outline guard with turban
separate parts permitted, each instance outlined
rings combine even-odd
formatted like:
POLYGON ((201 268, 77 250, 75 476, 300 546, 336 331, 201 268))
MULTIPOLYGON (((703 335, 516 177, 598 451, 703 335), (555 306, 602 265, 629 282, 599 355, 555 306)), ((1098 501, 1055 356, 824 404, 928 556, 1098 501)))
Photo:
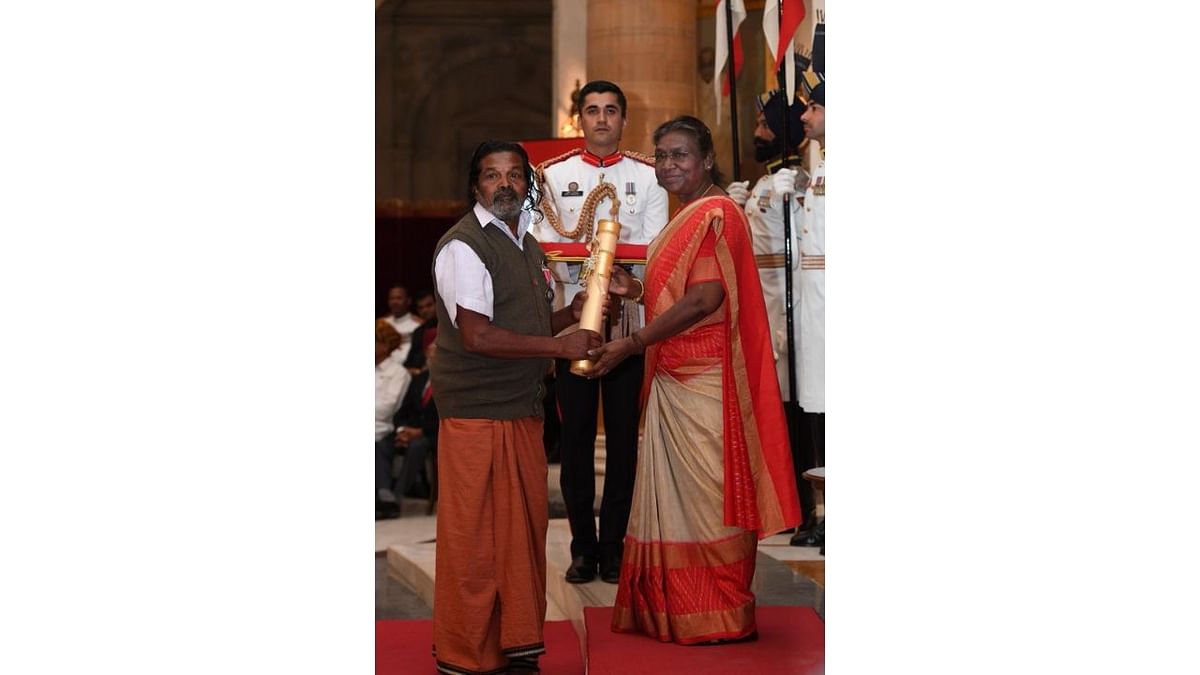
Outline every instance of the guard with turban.
POLYGON ((750 225, 770 327, 776 367, 782 396, 791 412, 793 453, 804 520, 790 542, 797 546, 818 546, 823 543, 816 518, 815 497, 810 483, 799 477, 805 470, 823 464, 824 447, 823 346, 823 249, 824 166, 815 144, 823 144, 824 75, 824 23, 815 29, 811 58, 796 56, 804 100, 787 101, 784 91, 776 90, 761 96, 754 138, 756 159, 765 164, 766 172, 750 191, 747 182, 733 182, 727 189, 729 196, 742 205, 750 225), (787 307, 784 206, 789 209, 792 240, 792 308, 787 307), (787 333, 789 309, 792 314, 796 392, 791 392, 787 333), (802 166, 812 166, 815 177, 811 180, 802 166))

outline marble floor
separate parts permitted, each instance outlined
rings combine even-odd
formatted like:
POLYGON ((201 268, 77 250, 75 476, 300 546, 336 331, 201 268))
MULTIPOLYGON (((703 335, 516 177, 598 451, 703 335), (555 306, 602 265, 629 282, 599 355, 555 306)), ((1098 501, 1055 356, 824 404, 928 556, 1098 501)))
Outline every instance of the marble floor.
MULTIPOLYGON (((404 499, 401 518, 376 522, 375 578, 376 582, 376 619, 427 619, 431 617, 435 553, 436 515, 426 516, 427 501, 418 499, 404 499)), ((824 558, 816 548, 791 547, 785 533, 760 541, 753 589, 761 606, 788 605, 811 606, 824 616, 824 558)), ((558 483, 558 465, 551 465, 548 477, 551 521, 547 539, 547 574, 548 620, 571 620, 582 631, 582 608, 586 606, 611 606, 617 586, 597 580, 587 584, 573 585, 565 583, 562 576, 570 562, 569 547, 570 536, 558 483)), ((603 476, 598 476, 597 501, 602 492, 603 476)))

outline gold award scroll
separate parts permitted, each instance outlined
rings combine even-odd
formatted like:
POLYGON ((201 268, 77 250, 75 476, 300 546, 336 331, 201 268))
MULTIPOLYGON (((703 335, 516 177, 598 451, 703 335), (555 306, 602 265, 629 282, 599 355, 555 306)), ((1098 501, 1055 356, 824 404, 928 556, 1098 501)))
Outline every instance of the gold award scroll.
MULTIPOLYGON (((595 237, 594 264, 587 281, 587 290, 588 296, 582 309, 579 328, 593 331, 604 337, 606 333, 604 326, 603 306, 607 299, 613 261, 621 227, 620 223, 612 220, 599 220, 595 237)), ((572 373, 582 376, 593 366, 593 361, 589 359, 574 360, 570 367, 572 373)))

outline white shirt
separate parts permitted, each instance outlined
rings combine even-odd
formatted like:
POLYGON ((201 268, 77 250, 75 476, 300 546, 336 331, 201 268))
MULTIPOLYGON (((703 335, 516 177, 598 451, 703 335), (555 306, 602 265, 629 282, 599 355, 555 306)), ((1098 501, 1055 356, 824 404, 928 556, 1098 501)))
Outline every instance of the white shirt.
POLYGON ((384 317, 384 320, 392 326, 400 335, 402 339, 401 346, 392 354, 394 355, 399 351, 398 361, 402 363, 406 359, 411 347, 411 337, 414 330, 421 325, 421 321, 415 317, 412 312, 408 312, 402 317, 398 319, 391 315, 384 317))
POLYGON ((375 366, 375 440, 379 441, 394 430, 392 418, 399 408, 412 378, 403 365, 403 358, 397 359, 398 350, 394 350, 387 358, 375 366))
MULTIPOLYGON (((485 315, 489 320, 493 318, 494 295, 490 274, 480 258, 471 247, 461 240, 452 240, 443 247, 436 257, 434 268, 437 287, 452 324, 457 327, 456 315, 458 306, 485 315)), ((503 231, 519 250, 523 250, 523 237, 530 227, 531 214, 523 209, 520 214, 516 237, 509 226, 477 202, 473 210, 482 227, 494 226, 503 231)))

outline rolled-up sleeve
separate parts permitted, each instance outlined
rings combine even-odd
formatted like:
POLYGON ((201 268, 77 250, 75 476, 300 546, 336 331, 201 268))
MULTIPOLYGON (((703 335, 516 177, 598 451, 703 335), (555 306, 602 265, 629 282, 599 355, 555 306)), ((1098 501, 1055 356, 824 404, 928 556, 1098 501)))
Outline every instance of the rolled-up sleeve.
POLYGON ((443 301, 452 324, 457 327, 456 315, 458 306, 487 316, 489 320, 493 318, 493 289, 490 275, 480 258, 465 242, 455 240, 446 244, 439 253, 435 261, 435 275, 438 291, 443 301))

